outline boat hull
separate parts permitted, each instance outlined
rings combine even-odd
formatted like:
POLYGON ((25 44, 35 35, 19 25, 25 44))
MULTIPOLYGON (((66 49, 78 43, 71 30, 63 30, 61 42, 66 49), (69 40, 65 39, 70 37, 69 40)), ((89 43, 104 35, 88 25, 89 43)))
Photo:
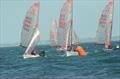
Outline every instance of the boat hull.
POLYGON ((66 51, 66 55, 67 57, 71 56, 75 56, 79 55, 78 52, 74 51, 66 51))
POLYGON ((63 51, 63 49, 61 48, 56 48, 58 52, 59 51, 63 51))
POLYGON ((38 54, 34 55, 23 55, 24 60, 25 59, 29 58, 33 58, 40 57, 40 55, 38 54))
POLYGON ((106 52, 110 52, 113 51, 113 48, 109 49, 106 48, 102 49, 106 52))

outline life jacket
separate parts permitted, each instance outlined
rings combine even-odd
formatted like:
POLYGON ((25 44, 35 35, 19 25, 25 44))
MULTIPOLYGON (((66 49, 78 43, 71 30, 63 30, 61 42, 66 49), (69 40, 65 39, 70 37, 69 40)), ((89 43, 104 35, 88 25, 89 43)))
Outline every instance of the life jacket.
POLYGON ((76 50, 80 56, 87 56, 87 54, 84 49, 80 46, 77 46, 76 50))

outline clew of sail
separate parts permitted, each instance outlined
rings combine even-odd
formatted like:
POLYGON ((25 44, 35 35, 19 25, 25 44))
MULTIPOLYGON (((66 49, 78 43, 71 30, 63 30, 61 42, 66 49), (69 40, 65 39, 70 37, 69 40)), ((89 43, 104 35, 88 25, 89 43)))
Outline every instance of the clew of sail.
POLYGON ((110 41, 111 37, 112 25, 112 17, 113 5, 113 1, 115 0, 110 0, 109 3, 108 3, 103 11, 101 16, 99 20, 99 24, 98 28, 96 32, 96 44, 104 44, 107 42, 105 41, 110 41))
POLYGON ((53 46, 57 45, 57 23, 55 19, 52 23, 50 33, 50 45, 53 46))
POLYGON ((25 18, 22 31, 21 34, 21 46, 27 47, 26 52, 25 50, 25 54, 27 54, 31 53, 32 49, 33 51, 35 47, 36 46, 38 41, 39 41, 40 34, 39 29, 39 8, 40 4, 41 3, 37 2, 33 4, 28 11, 25 18))
POLYGON ((62 9, 61 9, 59 22, 58 33, 58 45, 62 47, 64 50, 66 47, 66 41, 68 46, 69 44, 69 47, 72 43, 72 35, 71 37, 72 31, 71 32, 72 26, 72 0, 67 0, 67 1, 64 5, 62 9), (67 34, 69 34, 68 37, 68 42, 67 39, 67 34), (70 29, 70 31, 67 30, 70 29))

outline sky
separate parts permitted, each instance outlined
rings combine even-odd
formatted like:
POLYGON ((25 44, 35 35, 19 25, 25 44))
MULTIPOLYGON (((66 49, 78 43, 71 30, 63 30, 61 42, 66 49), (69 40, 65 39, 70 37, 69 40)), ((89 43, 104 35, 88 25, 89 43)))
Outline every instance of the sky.
MULTIPOLYGON (((23 25, 23 21, 25 17, 26 13, 30 7, 34 2, 39 1, 37 0, 0 0, 0 44, 15 44, 20 42, 20 38, 23 25)), ((102 11, 108 2, 108 0, 74 0, 73 3, 73 28, 77 33, 80 38, 80 39, 89 38, 89 37, 93 38, 96 36, 96 32, 98 25, 99 22, 98 21, 101 15, 102 11)), ((40 40, 49 40, 50 37, 49 36, 51 24, 53 20, 57 20, 57 22, 59 21, 60 11, 60 10, 65 2, 65 0, 39 0, 40 2, 40 10, 39 15, 40 22, 39 20, 40 26, 40 32, 41 36, 40 40)), ((120 0, 115 0, 114 13, 113 27, 112 36, 120 36, 120 0)))

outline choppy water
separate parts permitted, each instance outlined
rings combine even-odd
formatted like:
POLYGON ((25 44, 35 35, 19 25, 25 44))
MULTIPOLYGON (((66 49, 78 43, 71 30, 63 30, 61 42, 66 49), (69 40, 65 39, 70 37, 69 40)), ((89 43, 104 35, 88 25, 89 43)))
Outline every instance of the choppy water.
MULTIPOLYGON (((80 56, 70 57, 68 58, 64 56, 62 52, 56 51, 56 49, 49 46, 38 46, 37 49, 38 52, 41 48, 47 50, 47 56, 45 59, 44 57, 38 58, 28 59, 24 60, 22 57, 22 53, 23 54, 25 49, 24 49, 20 47, 10 47, 0 48, 0 79, 120 79, 120 50, 113 51, 108 53, 109 52, 105 52, 102 50, 104 46, 100 45, 102 46, 95 45, 94 43, 86 43, 81 45, 86 49, 87 53, 88 51, 88 56, 86 57, 78 57, 80 56)), ((114 42, 113 44, 119 43, 120 45, 120 42, 114 42)))

